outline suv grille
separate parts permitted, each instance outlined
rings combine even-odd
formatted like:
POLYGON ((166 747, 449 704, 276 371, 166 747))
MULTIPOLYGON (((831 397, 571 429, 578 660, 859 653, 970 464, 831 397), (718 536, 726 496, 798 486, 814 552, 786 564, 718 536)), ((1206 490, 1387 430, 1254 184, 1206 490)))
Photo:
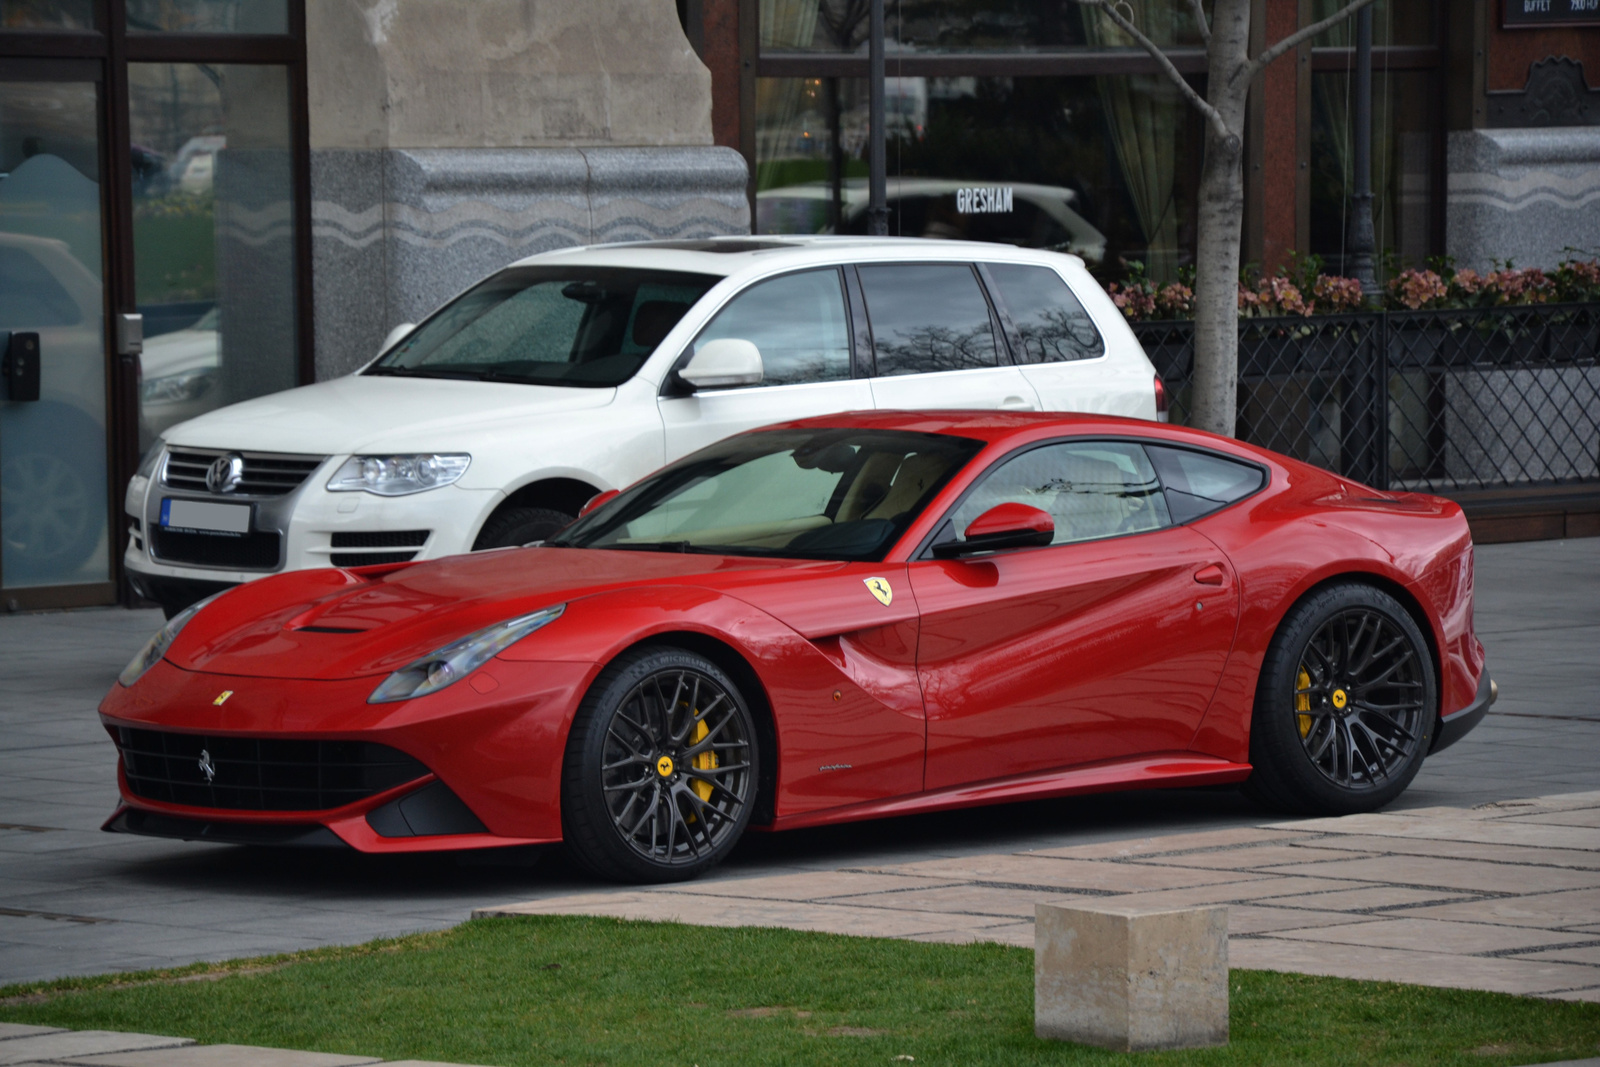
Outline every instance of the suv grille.
POLYGON ((274 532, 257 531, 237 536, 181 532, 153 525, 149 530, 151 550, 154 557, 163 561, 216 567, 258 570, 271 570, 279 566, 281 534, 274 532))
POLYGON ((393 748, 370 742, 263 739, 196 735, 118 727, 111 731, 122 756, 127 783, 134 796, 155 801, 204 808, 261 811, 323 811, 349 804, 429 774, 425 765, 393 748), (214 775, 209 783, 200 764, 208 761, 214 775))
MULTIPOLYGON (((324 461, 327 457, 240 452, 244 463, 242 480, 232 495, 255 496, 283 496, 298 488, 324 461)), ((206 471, 218 457, 232 454, 224 450, 174 448, 168 452, 162 483, 171 488, 200 493, 207 493, 206 471)))

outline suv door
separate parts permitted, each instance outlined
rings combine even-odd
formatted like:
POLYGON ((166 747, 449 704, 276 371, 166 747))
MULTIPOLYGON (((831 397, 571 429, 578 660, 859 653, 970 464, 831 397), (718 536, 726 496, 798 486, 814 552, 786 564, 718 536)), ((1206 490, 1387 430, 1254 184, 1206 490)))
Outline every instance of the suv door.
POLYGON ((998 324, 971 263, 862 264, 855 268, 871 331, 875 370, 871 390, 876 407, 886 409, 969 408, 1039 409, 1038 395, 1017 367, 1012 365, 998 324))
POLYGON ((1007 332, 1015 361, 1047 410, 1092 412, 1147 417, 1154 381, 1146 371, 1107 358, 1107 344, 1080 300, 1060 273, 1043 264, 989 263, 978 266, 1007 332))
POLYGON ((691 394, 662 395, 659 402, 665 433, 665 460, 669 462, 732 434, 774 422, 820 414, 869 409, 874 405, 870 384, 863 378, 853 378, 849 320, 839 267, 828 267, 787 274, 754 283, 729 300, 680 357, 674 368, 684 367, 699 347, 712 340, 737 337, 754 343, 762 355, 766 378, 760 386, 702 389, 691 394))

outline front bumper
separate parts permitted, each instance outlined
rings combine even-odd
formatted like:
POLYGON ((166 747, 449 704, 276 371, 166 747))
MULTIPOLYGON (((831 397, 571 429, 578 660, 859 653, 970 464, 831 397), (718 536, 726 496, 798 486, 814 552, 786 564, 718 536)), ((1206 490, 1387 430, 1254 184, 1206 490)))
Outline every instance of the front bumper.
POLYGON ((1477 692, 1472 702, 1465 707, 1441 719, 1433 745, 1429 751, 1430 755, 1448 748, 1467 734, 1481 721, 1488 709, 1498 699, 1498 688, 1485 668, 1481 676, 1477 692))
MULTIPOLYGON (((553 843, 560 840, 560 764, 571 719, 594 665, 494 660, 474 672, 473 678, 413 701, 373 706, 365 701, 381 676, 329 681, 228 676, 186 671, 162 660, 132 687, 115 686, 100 707, 101 719, 115 741, 126 731, 154 732, 176 740, 160 749, 167 761, 153 777, 172 786, 151 789, 152 773, 141 767, 137 783, 130 783, 127 757, 119 751, 118 782, 122 800, 104 830, 197 840, 290 845, 343 844, 364 852, 417 852, 553 843), (372 784, 372 792, 321 810, 284 810, 266 805, 244 807, 235 797, 255 786, 272 787, 263 773, 224 753, 252 740, 262 742, 258 763, 303 758, 264 753, 275 742, 372 742, 414 760, 414 772, 372 784), (217 792, 202 792, 214 783, 193 756, 202 744, 208 748, 217 792)), ((318 762, 317 788, 327 779, 318 762)), ((135 753, 153 751, 141 741, 135 753)))

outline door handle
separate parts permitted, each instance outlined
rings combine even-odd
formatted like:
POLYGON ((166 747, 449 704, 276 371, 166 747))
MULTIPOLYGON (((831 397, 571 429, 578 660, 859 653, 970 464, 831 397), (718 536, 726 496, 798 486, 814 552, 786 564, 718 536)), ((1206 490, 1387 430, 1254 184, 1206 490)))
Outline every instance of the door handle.
POLYGON ((1005 410, 1035 410, 1035 405, 1023 397, 1015 396, 1007 396, 999 405, 1000 409, 1005 410))
POLYGON ((1200 569, 1194 573, 1194 580, 1199 584, 1215 586, 1221 586, 1225 580, 1225 572, 1219 564, 1212 563, 1200 569))
POLYGON ((41 383, 40 340, 38 332, 10 332, 0 357, 0 376, 5 382, 5 399, 16 402, 31 402, 40 400, 41 383))

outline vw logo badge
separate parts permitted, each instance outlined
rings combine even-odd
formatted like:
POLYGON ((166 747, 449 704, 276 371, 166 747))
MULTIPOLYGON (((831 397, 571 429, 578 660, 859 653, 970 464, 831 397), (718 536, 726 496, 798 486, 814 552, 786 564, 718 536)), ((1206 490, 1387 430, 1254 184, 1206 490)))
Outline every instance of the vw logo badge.
POLYGON ((214 493, 224 494, 234 492, 242 481, 244 470, 244 461, 242 456, 237 453, 220 456, 211 463, 207 470, 205 479, 208 490, 214 493))
POLYGON ((198 763, 198 767, 203 774, 208 784, 213 782, 216 772, 216 767, 208 750, 202 749, 198 763))

